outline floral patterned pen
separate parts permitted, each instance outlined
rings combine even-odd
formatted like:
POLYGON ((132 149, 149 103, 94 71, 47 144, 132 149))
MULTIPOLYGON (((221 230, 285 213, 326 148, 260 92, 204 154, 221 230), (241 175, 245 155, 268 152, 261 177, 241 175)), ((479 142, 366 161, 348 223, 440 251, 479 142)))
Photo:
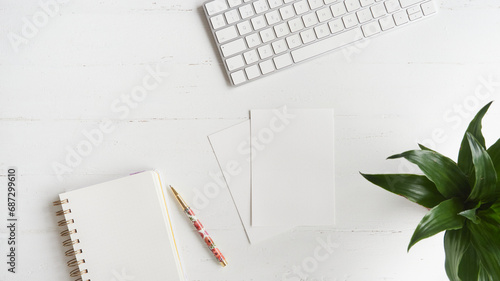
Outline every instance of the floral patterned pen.
POLYGON ((210 236, 201 223, 196 217, 194 213, 191 209, 174 188, 170 186, 177 200, 190 220, 193 224, 204 241, 222 266, 226 266, 227 262, 222 254, 215 244, 210 236))

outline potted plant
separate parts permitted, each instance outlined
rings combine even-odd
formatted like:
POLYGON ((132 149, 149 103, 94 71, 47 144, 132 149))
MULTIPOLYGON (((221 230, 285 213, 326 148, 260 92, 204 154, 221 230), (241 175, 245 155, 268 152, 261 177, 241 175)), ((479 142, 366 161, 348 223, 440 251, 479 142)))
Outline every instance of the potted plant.
POLYGON ((362 176, 372 183, 430 209, 418 225, 409 243, 408 250, 419 241, 444 231, 445 269, 449 279, 453 281, 500 281, 500 139, 487 148, 482 133, 482 119, 491 104, 491 101, 479 111, 468 127, 462 141, 457 162, 419 144, 420 150, 412 150, 391 156, 387 159, 404 158, 419 167, 424 175, 404 174, 362 174, 362 176))

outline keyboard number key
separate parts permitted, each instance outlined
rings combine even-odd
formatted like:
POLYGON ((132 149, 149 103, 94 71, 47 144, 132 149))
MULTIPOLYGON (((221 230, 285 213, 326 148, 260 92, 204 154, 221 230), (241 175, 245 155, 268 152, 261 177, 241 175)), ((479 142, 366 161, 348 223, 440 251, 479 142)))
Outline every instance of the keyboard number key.
POLYGON ((233 73, 231 73, 231 77, 234 85, 238 85, 246 81, 246 77, 242 69, 238 71, 233 73))
POLYGON ((274 63, 273 64, 272 60, 266 60, 268 61, 264 61, 260 63, 259 62, 259 66, 263 75, 264 75, 271 72, 275 70, 274 63))
POLYGON ((225 0, 215 0, 210 2, 209 2, 205 5, 208 15, 213 15, 225 10, 229 8, 228 7, 225 0))
POLYGON ((273 9, 282 5, 283 5, 283 1, 281 0, 268 0, 269 5, 271 9, 273 9))
POLYGON ((245 69, 245 71, 249 80, 253 79, 261 75, 259 67, 256 64, 245 69))
POLYGON ((295 16, 295 12, 292 6, 290 5, 291 6, 286 6, 282 8, 279 9, 281 16, 283 20, 286 20, 295 16))
POLYGON ((395 23, 392 16, 386 16, 388 17, 381 18, 379 21, 381 27, 383 31, 390 29, 395 27, 395 23))
POLYGON ((244 66, 245 64, 241 55, 237 55, 226 60, 226 64, 228 68, 229 71, 232 71, 236 69, 244 66))
POLYGON ((280 69, 290 65, 293 63, 292 59, 289 53, 287 53, 280 56, 273 58, 274 64, 275 62, 276 69, 280 69))
POLYGON ((280 21, 280 16, 277 10, 270 12, 266 14, 265 14, 267 21, 268 25, 272 25, 280 21))
POLYGON ((242 6, 239 9, 241 16, 244 19, 248 18, 254 15, 255 14, 253 9, 251 5, 249 4, 242 6))

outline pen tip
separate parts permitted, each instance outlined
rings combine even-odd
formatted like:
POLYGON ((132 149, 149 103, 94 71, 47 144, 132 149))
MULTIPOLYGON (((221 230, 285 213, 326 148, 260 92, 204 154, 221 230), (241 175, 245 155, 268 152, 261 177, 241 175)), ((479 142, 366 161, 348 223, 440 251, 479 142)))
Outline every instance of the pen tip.
POLYGON ((169 186, 175 195, 176 194, 177 194, 176 190, 170 185, 169 186))

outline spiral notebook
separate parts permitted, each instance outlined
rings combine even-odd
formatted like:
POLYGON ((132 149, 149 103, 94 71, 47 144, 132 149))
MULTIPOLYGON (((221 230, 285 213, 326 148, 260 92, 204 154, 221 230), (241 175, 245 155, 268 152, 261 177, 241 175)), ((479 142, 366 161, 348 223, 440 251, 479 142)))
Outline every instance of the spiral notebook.
POLYGON ((158 172, 149 171, 136 174, 119 179, 60 194, 60 201, 56 201, 53 205, 61 205, 62 209, 56 214, 65 218, 59 221, 59 225, 66 228, 60 235, 70 237, 62 243, 69 248, 65 255, 73 258, 67 264, 72 267, 70 275, 77 280, 124 280, 173 281, 185 279, 175 241, 168 212, 167 203, 158 172))

